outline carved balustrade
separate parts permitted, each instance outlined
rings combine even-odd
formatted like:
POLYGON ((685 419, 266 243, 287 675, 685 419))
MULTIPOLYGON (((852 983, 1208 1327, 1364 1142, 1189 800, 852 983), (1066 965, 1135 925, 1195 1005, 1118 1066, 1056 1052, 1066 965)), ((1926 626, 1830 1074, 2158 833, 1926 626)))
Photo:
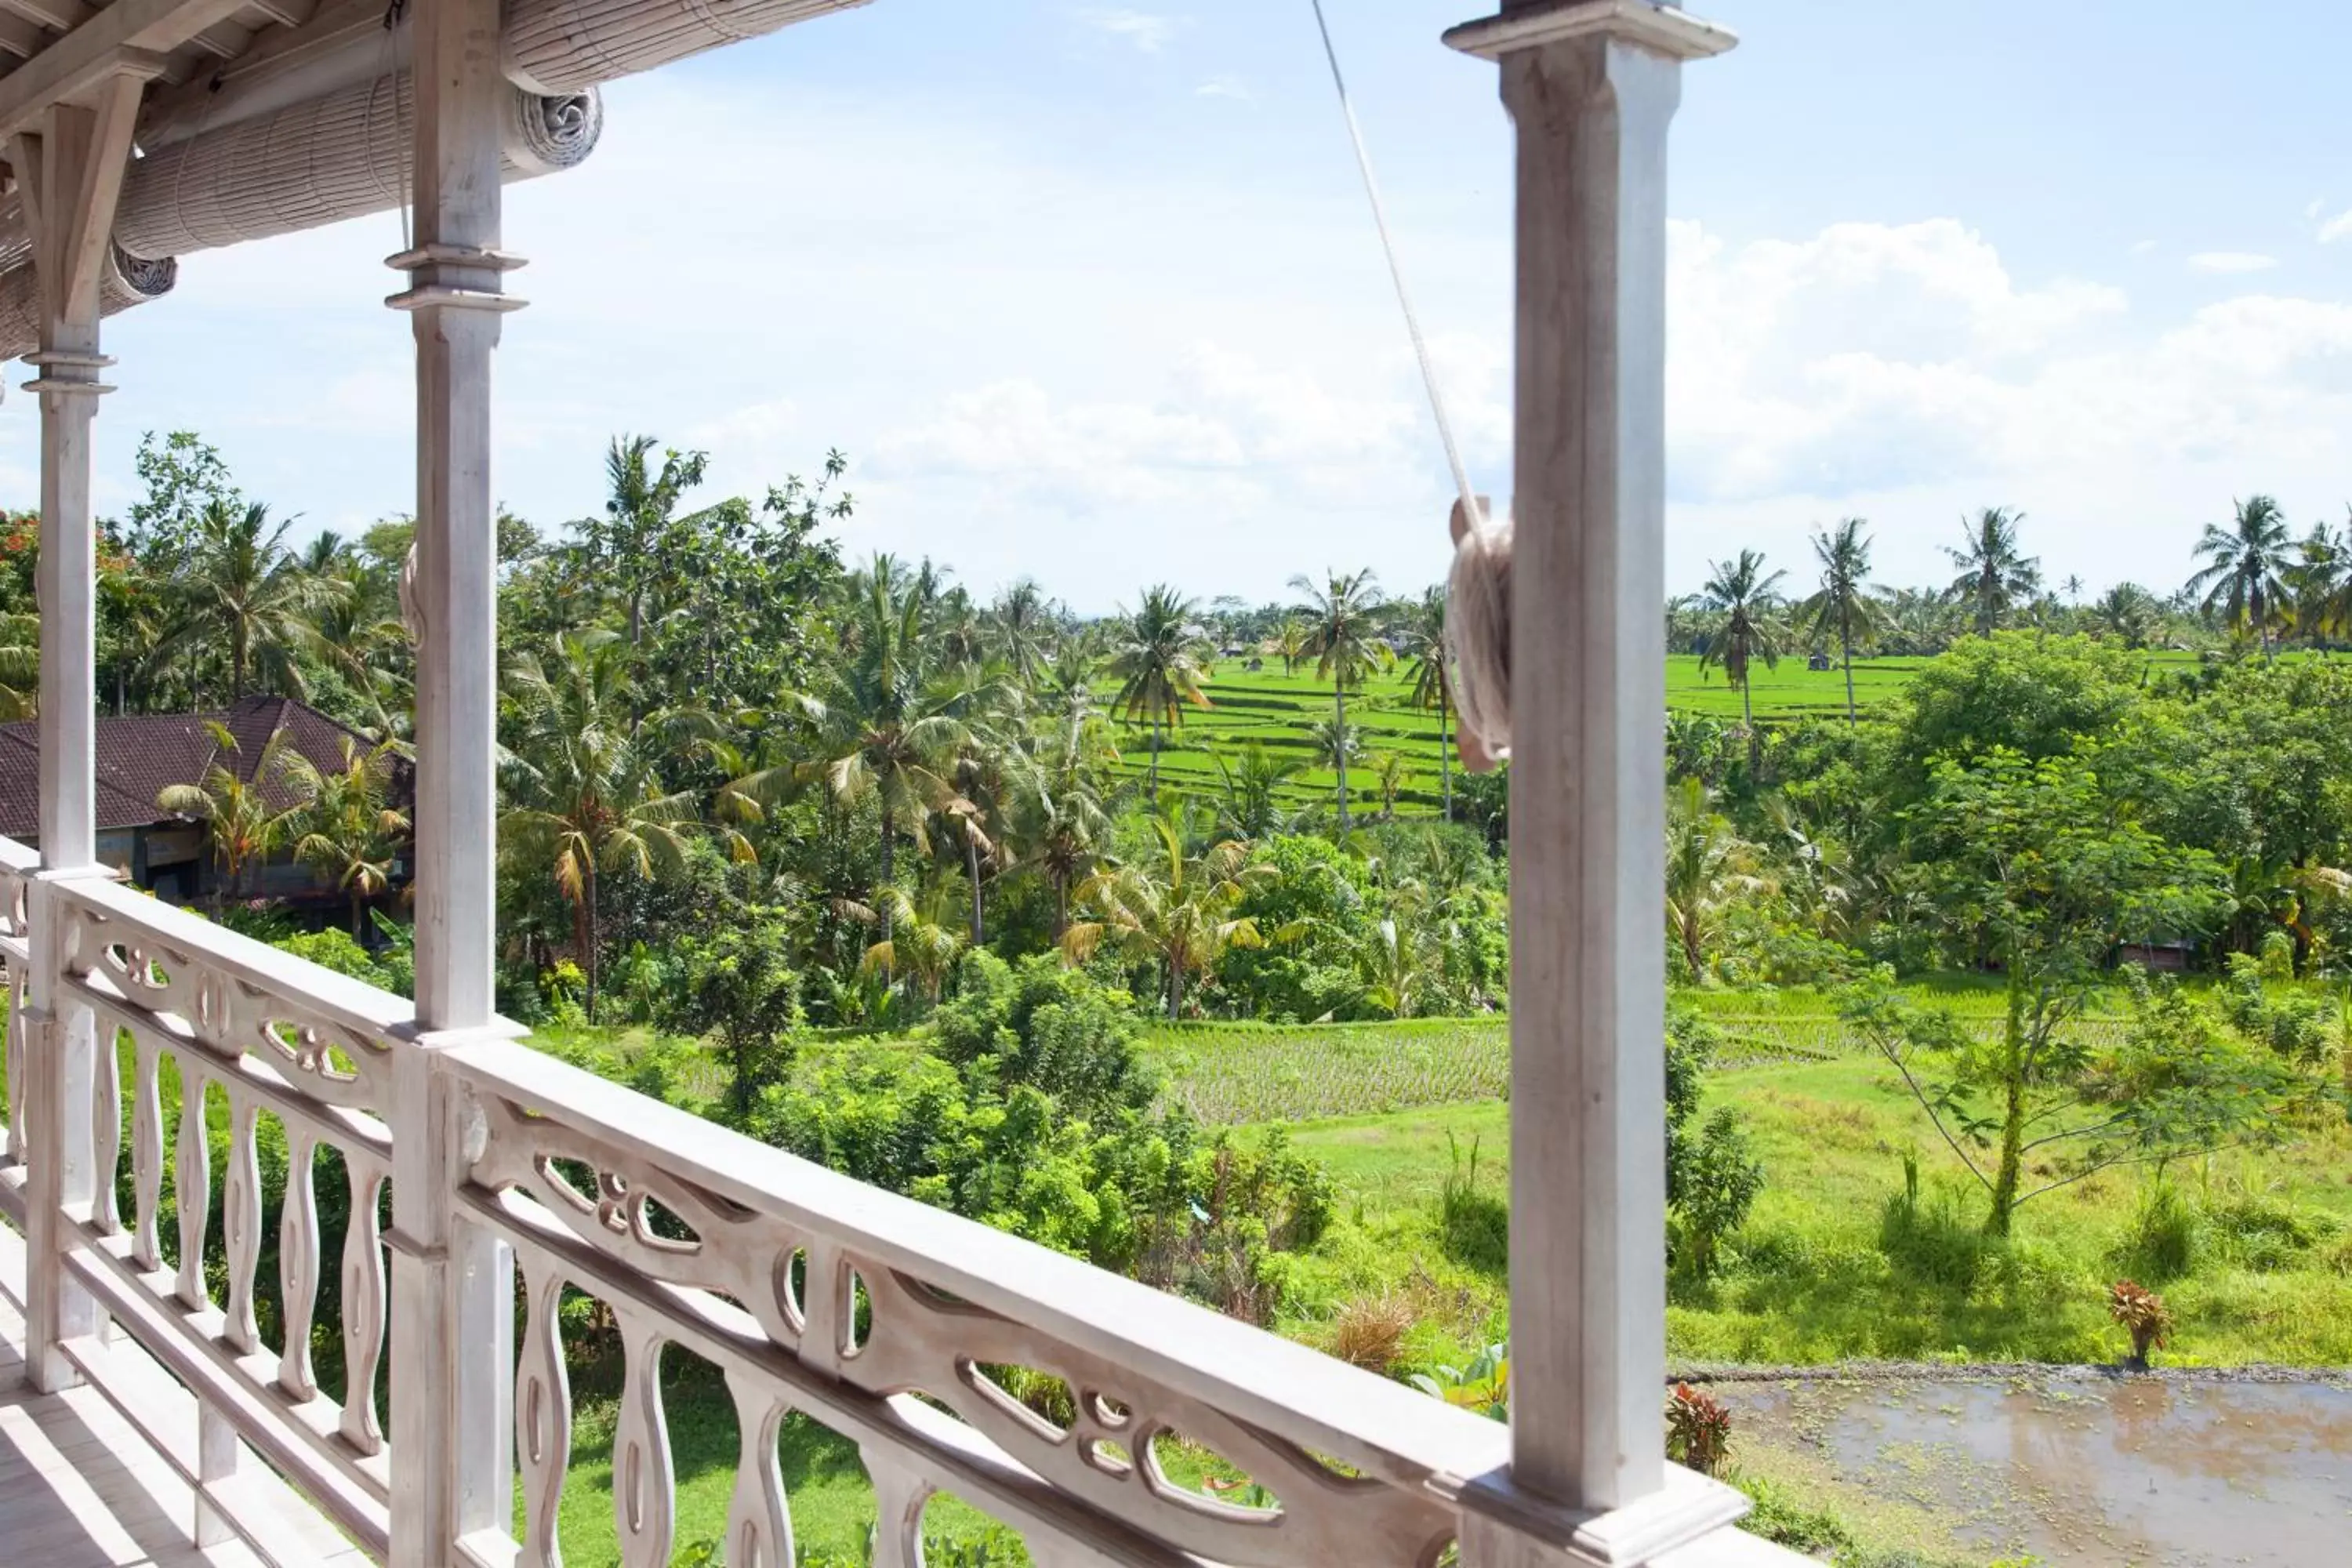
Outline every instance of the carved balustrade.
MULTIPOLYGON (((511 1419, 517 1524, 430 1546, 409 1561, 557 1564, 574 1426, 562 1305, 572 1291, 601 1302, 620 1351, 623 1380, 613 1461, 614 1522, 625 1568, 659 1568, 683 1550, 662 1392, 665 1360, 693 1355, 716 1368, 735 1405, 742 1445, 721 1551, 731 1568, 788 1568, 796 1561, 778 1438, 795 1414, 854 1443, 877 1492, 878 1568, 918 1568, 929 1500, 952 1495, 1004 1522, 1040 1565, 1433 1568, 1457 1545, 1470 1564, 1657 1563, 1685 1567, 1790 1560, 1728 1530, 1738 1496, 1676 1469, 1657 1506, 1580 1525, 1511 1490, 1506 1427, 1077 1260, 845 1178, 496 1037, 420 1040, 409 1004, 102 879, 38 880, 28 851, 0 839, 0 962, 19 1001, 31 959, 29 921, 57 921, 58 1005, 88 1009, 98 1044, 89 1102, 97 1196, 66 1217, 63 1268, 110 1319, 194 1392, 203 1409, 372 1555, 386 1558, 402 1526, 381 1404, 388 1312, 387 1253, 404 1245, 382 1222, 395 1142, 426 1131, 391 1124, 392 1084, 404 1053, 424 1053, 452 1116, 444 1191, 455 1217, 509 1247, 520 1290, 515 1321, 458 1324, 460 1335, 516 1335, 512 1387, 472 1392, 511 1419), (345 1377, 338 1398, 311 1365, 328 1268, 345 1377), (350 1213, 337 1258, 322 1257, 319 1193, 329 1151, 350 1213), (274 1173, 283 1153, 276 1279, 263 1279, 264 1152, 274 1173)), ((0 1192, 22 1218, 25 1163, 44 1148, 13 1101, 0 1192)), ((199 1496, 248 1538, 226 1476, 196 1474, 199 1496)), ((35 1040, 11 1006, 7 1082, 17 1086, 35 1040)), ((94 1383, 107 1380, 103 1337, 67 1350, 94 1383)))

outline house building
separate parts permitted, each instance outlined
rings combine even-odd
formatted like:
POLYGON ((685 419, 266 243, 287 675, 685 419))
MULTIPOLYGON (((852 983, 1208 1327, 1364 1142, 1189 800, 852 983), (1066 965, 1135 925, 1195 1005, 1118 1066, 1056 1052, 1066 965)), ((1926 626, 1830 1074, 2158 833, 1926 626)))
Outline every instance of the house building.
MULTIPOLYGON (((194 714, 102 715, 94 720, 94 822, 97 860, 139 887, 175 904, 191 904, 218 892, 222 871, 212 847, 209 826, 199 816, 164 810, 156 803, 166 788, 204 782, 216 763, 259 791, 277 810, 296 804, 282 782, 256 778, 272 734, 284 731, 286 747, 323 773, 344 768, 347 744, 366 750, 369 740, 300 701, 255 694, 222 710, 194 714), (224 749, 215 732, 215 725, 234 742, 224 749)), ((37 720, 0 724, 0 834, 33 847, 39 847, 40 728, 37 720)), ((280 847, 265 862, 244 870, 239 896, 341 910, 346 900, 280 847)), ((403 760, 394 763, 387 798, 405 810, 414 799, 413 768, 403 760)))

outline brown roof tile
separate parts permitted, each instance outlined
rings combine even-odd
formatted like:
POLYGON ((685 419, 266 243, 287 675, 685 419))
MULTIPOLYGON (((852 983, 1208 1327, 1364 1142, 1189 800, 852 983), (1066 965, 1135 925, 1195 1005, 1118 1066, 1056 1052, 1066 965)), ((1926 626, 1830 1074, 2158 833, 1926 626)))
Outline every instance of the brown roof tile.
MULTIPOLYGON (((270 735, 280 727, 288 731, 289 744, 321 770, 341 769, 345 737, 365 745, 365 738, 304 704, 285 698, 253 696, 225 710, 198 714, 100 716, 96 721, 97 827, 101 831, 147 826, 175 819, 154 804, 159 795, 169 786, 200 782, 219 753, 207 723, 219 723, 236 739, 238 750, 226 760, 249 783, 270 735)), ((38 832, 38 721, 0 723, 0 835, 28 839, 38 832)), ((404 767, 394 788, 404 795, 409 785, 404 767)))

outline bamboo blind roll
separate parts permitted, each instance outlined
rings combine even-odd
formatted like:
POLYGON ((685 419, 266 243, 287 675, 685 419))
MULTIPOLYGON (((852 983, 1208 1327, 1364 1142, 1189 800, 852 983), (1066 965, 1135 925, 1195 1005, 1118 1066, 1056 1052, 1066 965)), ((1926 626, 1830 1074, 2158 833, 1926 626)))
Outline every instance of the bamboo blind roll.
MULTIPOLYGON (((131 257, 117 246, 111 247, 100 279, 100 315, 108 316, 170 291, 176 281, 177 262, 172 258, 148 259, 131 257)), ((30 267, 19 267, 0 275, 0 360, 11 360, 34 352, 38 345, 40 303, 35 276, 30 267)))
MULTIPOLYGON (((391 75, 155 150, 126 175, 114 236, 126 251, 141 257, 177 256, 313 227, 399 206, 411 197, 413 93, 408 74, 391 75)), ((547 95, 515 89, 507 96, 502 135, 506 179, 528 178, 574 166, 592 152, 602 132, 602 101, 593 90, 547 95)))
POLYGON ((868 0, 508 0, 504 9, 504 68, 510 81, 542 93, 569 92, 650 69, 728 43, 764 36, 800 21, 866 4, 868 0))

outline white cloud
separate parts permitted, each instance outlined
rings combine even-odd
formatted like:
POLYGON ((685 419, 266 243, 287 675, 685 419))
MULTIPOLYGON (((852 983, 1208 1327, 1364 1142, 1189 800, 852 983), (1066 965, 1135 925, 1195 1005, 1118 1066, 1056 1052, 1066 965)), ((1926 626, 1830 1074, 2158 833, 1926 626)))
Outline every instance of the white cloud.
POLYGON ((2136 256, 2150 254, 2159 248, 2159 242, 2154 239, 2144 239, 2135 243, 2130 248, 2130 253, 2136 256))
POLYGON ((2214 275, 2240 275, 2273 269, 2278 265, 2277 258, 2264 254, 2243 252, 2200 252, 2189 257, 2188 265, 2192 271, 2214 275))
POLYGON ((1090 27, 1131 44, 1144 53, 1160 53, 1174 37, 1180 23, 1173 17, 1130 9, 1089 7, 1076 13, 1078 20, 1090 27))
POLYGON ((1220 75, 1202 83, 1196 89, 1196 95, 1201 97, 1235 100, 1246 101, 1255 100, 1256 95, 1240 78, 1231 75, 1220 75))
POLYGON ((2316 232, 2320 244, 2330 244, 2352 237, 2352 210, 2348 210, 2323 222, 2316 232))

